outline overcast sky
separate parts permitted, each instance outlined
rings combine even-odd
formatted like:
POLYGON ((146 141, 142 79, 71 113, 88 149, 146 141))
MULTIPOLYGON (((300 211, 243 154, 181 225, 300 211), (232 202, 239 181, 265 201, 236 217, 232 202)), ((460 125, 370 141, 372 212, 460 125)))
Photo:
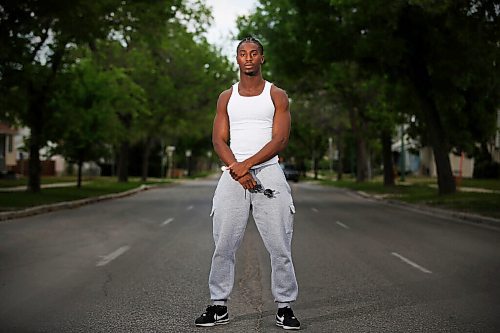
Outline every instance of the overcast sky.
POLYGON ((223 48, 222 49, 223 53, 231 59, 235 58, 235 49, 237 45, 237 41, 233 41, 232 37, 237 34, 236 21, 238 16, 250 13, 256 6, 258 2, 257 0, 206 0, 207 5, 212 8, 212 13, 214 20, 212 27, 208 30, 207 37, 209 42, 223 48))

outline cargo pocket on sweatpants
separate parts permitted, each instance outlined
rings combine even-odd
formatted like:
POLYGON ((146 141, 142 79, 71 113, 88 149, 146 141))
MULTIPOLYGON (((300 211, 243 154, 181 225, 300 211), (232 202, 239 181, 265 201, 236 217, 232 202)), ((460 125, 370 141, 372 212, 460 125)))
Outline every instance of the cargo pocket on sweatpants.
POLYGON ((288 217, 287 226, 286 230, 287 234, 291 236, 293 233, 294 216, 296 212, 295 207, 292 202, 292 204, 289 205, 289 213, 288 217))
POLYGON ((215 194, 212 200, 211 210, 210 213, 210 217, 213 217, 215 212, 215 206, 216 208, 215 203, 216 205, 215 198, 215 194))

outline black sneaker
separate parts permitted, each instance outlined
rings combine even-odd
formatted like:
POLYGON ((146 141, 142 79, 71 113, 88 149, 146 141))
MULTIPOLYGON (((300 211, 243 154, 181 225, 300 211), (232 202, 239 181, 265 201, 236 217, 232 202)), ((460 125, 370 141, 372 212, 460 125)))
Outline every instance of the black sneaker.
POLYGON ((229 320, 227 308, 226 306, 215 305, 211 305, 207 307, 206 312, 199 317, 195 320, 195 326, 207 327, 224 324, 228 324, 229 320))
POLYGON ((300 328, 300 323, 296 317, 295 317, 293 312, 291 308, 287 307, 283 308, 279 308, 276 317, 276 325, 283 328, 283 329, 290 330, 299 330, 300 328))

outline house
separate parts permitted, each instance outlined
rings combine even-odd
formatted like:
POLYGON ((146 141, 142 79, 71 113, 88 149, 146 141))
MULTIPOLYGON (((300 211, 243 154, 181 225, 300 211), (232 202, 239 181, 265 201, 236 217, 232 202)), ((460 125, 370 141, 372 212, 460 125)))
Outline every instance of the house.
POLYGON ((403 140, 404 145, 402 147, 402 143, 401 139, 397 140, 392 144, 391 148, 393 159, 396 168, 400 173, 401 164, 401 160, 402 156, 404 157, 405 173, 408 174, 414 174, 416 175, 421 174, 421 157, 419 154, 419 142, 410 138, 406 133, 403 140), (401 153, 403 148, 403 154, 401 153))
POLYGON ((17 129, 13 128, 9 124, 4 122, 0 122, 0 175, 4 175, 10 172, 13 172, 17 162, 16 157, 17 151, 14 142, 14 137, 17 133, 17 129))
MULTIPOLYGON (((398 139, 395 140, 391 147, 395 164, 398 171, 401 166, 401 154, 404 158, 405 172, 410 174, 434 177, 437 177, 437 171, 435 163, 434 154, 432 148, 428 146, 422 147, 418 141, 410 138, 408 134, 404 134, 403 139, 404 146, 402 146, 400 129, 398 129, 398 139), (400 153, 403 148, 403 154, 400 153)), ((450 151, 449 157, 453 175, 457 177, 472 178, 474 170, 474 158, 467 157, 465 154, 457 155, 450 151)))
POLYGON ((498 112, 497 113, 496 133, 493 141, 488 144, 488 148, 494 162, 499 163, 500 163, 500 109, 496 111, 498 112))
MULTIPOLYGON (((66 175, 70 172, 76 172, 76 167, 68 164, 64 157, 60 155, 50 155, 49 151, 54 148, 57 144, 50 142, 46 146, 40 149, 41 175, 44 176, 59 176, 66 175)), ((30 129, 26 127, 21 127, 16 133, 13 139, 14 145, 14 150, 17 150, 17 167, 13 168, 16 173, 21 175, 28 176, 29 170, 29 153, 24 150, 26 138, 30 138, 30 129)), ((83 174, 86 175, 97 176, 101 174, 101 169, 95 162, 85 162, 83 166, 83 174)))
MULTIPOLYGON (((450 151, 449 156, 452 171, 454 176, 458 177, 469 178, 473 178, 474 168, 474 158, 467 157, 466 154, 457 155, 451 152, 450 151)), ((433 177, 437 177, 437 172, 432 148, 427 146, 428 147, 422 147, 419 152, 421 159, 421 174, 433 177)))

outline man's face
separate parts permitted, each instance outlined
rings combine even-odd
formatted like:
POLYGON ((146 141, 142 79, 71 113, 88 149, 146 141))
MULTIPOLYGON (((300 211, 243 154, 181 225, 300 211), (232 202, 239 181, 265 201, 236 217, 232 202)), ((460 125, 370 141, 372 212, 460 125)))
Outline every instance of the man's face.
POLYGON ((259 47, 256 43, 250 42, 243 42, 238 49, 237 60, 241 73, 251 76, 257 75, 260 71, 261 64, 264 62, 264 56, 260 52, 259 47))

